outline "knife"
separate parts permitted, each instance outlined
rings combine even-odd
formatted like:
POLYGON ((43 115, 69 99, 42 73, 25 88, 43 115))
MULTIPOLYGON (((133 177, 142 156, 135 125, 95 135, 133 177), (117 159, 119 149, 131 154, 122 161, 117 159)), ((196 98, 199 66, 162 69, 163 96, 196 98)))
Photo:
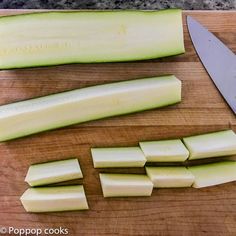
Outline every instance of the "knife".
POLYGON ((187 23, 190 36, 196 51, 200 59, 211 78, 218 89, 233 111, 236 115, 236 55, 221 41, 213 34, 209 31, 197 21, 193 18, 187 15, 187 23))

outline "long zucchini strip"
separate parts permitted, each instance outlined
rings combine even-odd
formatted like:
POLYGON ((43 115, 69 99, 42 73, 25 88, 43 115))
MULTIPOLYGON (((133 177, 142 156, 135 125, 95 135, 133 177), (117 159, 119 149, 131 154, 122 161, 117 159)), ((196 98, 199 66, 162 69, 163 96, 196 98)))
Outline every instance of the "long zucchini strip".
POLYGON ((181 83, 175 76, 166 76, 127 81, 89 87, 33 99, 28 100, 6 105, 0 106, 0 141, 4 141, 28 135, 47 130, 53 129, 70 125, 112 116, 124 114, 161 107, 173 104, 181 101, 181 83))

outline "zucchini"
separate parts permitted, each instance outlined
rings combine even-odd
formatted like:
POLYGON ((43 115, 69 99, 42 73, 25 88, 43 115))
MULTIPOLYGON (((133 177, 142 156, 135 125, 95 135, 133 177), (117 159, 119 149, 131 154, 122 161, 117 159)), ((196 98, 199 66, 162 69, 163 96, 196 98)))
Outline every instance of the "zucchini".
POLYGON ((0 141, 4 141, 28 135, 47 130, 53 129, 70 125, 112 116, 135 112, 170 105, 181 101, 181 81, 171 74, 170 76, 164 76, 112 83, 74 90, 52 95, 0 106, 0 141))
POLYGON ((193 186, 195 188, 199 188, 217 185, 229 182, 236 181, 236 161, 221 161, 223 162, 219 162, 207 164, 188 167, 188 168, 194 176, 195 180, 193 186))
POLYGON ((116 148, 92 148, 91 150, 94 167, 95 168, 120 167, 142 167, 146 164, 146 159, 143 153, 139 147, 118 147, 116 148))
POLYGON ((153 188, 153 184, 149 178, 145 175, 135 174, 107 174, 103 173, 99 175, 101 183, 104 198, 105 197, 121 197, 140 196, 151 196, 153 188))
POLYGON ((54 212, 65 211, 84 210, 89 208, 87 202, 83 186, 81 185, 77 185, 75 186, 70 186, 48 187, 30 188, 24 192, 24 193, 21 197, 21 201, 24 207, 27 212, 54 212))
POLYGON ((78 160, 76 159, 70 159, 68 160, 55 161, 51 162, 38 164, 31 165, 28 170, 25 180, 30 186, 37 186, 55 183, 76 179, 82 178, 83 177, 78 160))
POLYGON ((235 155, 236 153, 236 134, 231 130, 225 130, 227 131, 222 131, 211 133, 193 136, 184 138, 183 140, 186 146, 190 152, 189 160, 199 159, 204 158, 217 157, 222 156, 235 155))
POLYGON ((192 174, 186 167, 180 166, 165 167, 161 166, 163 167, 146 167, 146 171, 148 176, 154 184, 154 188, 168 188, 187 187, 191 187, 194 181, 194 177, 192 174))
POLYGON ((180 8, 158 11, 104 11, 60 12, 49 12, 17 15, 0 17, 0 69, 20 68, 25 67, 57 65, 61 64, 74 63, 111 62, 150 59, 174 55, 184 53, 183 29, 182 24, 182 16, 180 8))
POLYGON ((141 148, 144 153, 145 157, 146 155, 147 162, 181 162, 185 161, 188 157, 189 156, 189 152, 184 145, 181 140, 177 139, 173 140, 167 140, 155 141, 141 142, 139 143, 141 148))

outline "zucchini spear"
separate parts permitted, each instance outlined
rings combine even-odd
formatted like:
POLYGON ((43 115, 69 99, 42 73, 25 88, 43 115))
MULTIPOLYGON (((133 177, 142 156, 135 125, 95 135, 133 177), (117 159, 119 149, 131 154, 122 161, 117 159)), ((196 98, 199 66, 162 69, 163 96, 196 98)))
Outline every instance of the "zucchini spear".
POLYGON ((142 167, 146 164, 146 159, 143 153, 139 147, 119 147, 115 148, 92 148, 91 151, 93 160, 94 168, 98 168, 117 167, 142 167))
POLYGON ((31 165, 28 170, 25 180, 31 186, 37 186, 50 184, 55 183, 72 180, 75 179, 83 178, 79 163, 77 159, 70 159, 68 160, 63 160, 37 164, 31 165))
POLYGON ((189 152, 180 139, 177 139, 173 140, 166 140, 152 141, 140 142, 139 144, 146 157, 148 163, 149 162, 181 162, 185 161, 188 157, 189 156, 189 152))
POLYGON ((100 174, 100 179, 102 187, 102 189, 104 197, 122 197, 141 196, 151 196, 151 195, 153 188, 153 184, 149 178, 145 175, 135 174, 107 174, 104 173, 100 174))
POLYGON ((181 81, 172 75, 165 76, 126 81, 94 86, 60 93, 5 105, 0 106, 0 141, 4 141, 48 130, 93 120, 145 110, 161 107, 173 104, 181 101, 181 81))
POLYGON ((224 162, 219 162, 201 165, 188 167, 189 171, 193 174, 194 178, 195 178, 193 186, 195 188, 199 188, 217 185, 225 183, 230 182, 236 181, 236 161, 222 161, 224 162))
POLYGON ((21 201, 24 207, 27 212, 49 212, 66 211, 83 210, 88 209, 88 206, 83 186, 81 185, 76 185, 74 186, 69 186, 49 187, 29 188, 21 197, 21 201))
POLYGON ((194 177, 192 174, 186 167, 182 166, 177 166, 167 167, 163 166, 161 167, 146 167, 146 171, 148 176, 151 180, 153 183, 155 188, 167 188, 186 187, 191 187, 194 181, 194 177))
POLYGON ((227 131, 222 131, 205 134, 198 135, 184 138, 183 140, 190 153, 189 160, 214 157, 224 156, 235 155, 236 153, 236 134, 231 130, 225 130, 227 131))

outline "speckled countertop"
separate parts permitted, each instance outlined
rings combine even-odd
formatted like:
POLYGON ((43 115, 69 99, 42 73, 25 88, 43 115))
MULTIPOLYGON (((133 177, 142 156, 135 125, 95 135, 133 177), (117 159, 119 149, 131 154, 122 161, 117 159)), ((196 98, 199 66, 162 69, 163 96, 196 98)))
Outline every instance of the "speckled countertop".
POLYGON ((153 9, 172 8, 176 7, 184 9, 193 10, 214 10, 236 10, 236 0, 180 0, 176 1, 172 0, 114 0, 79 0, 75 1, 69 0, 0 0, 0 7, 5 9, 9 8, 24 9, 82 9, 153 9))

